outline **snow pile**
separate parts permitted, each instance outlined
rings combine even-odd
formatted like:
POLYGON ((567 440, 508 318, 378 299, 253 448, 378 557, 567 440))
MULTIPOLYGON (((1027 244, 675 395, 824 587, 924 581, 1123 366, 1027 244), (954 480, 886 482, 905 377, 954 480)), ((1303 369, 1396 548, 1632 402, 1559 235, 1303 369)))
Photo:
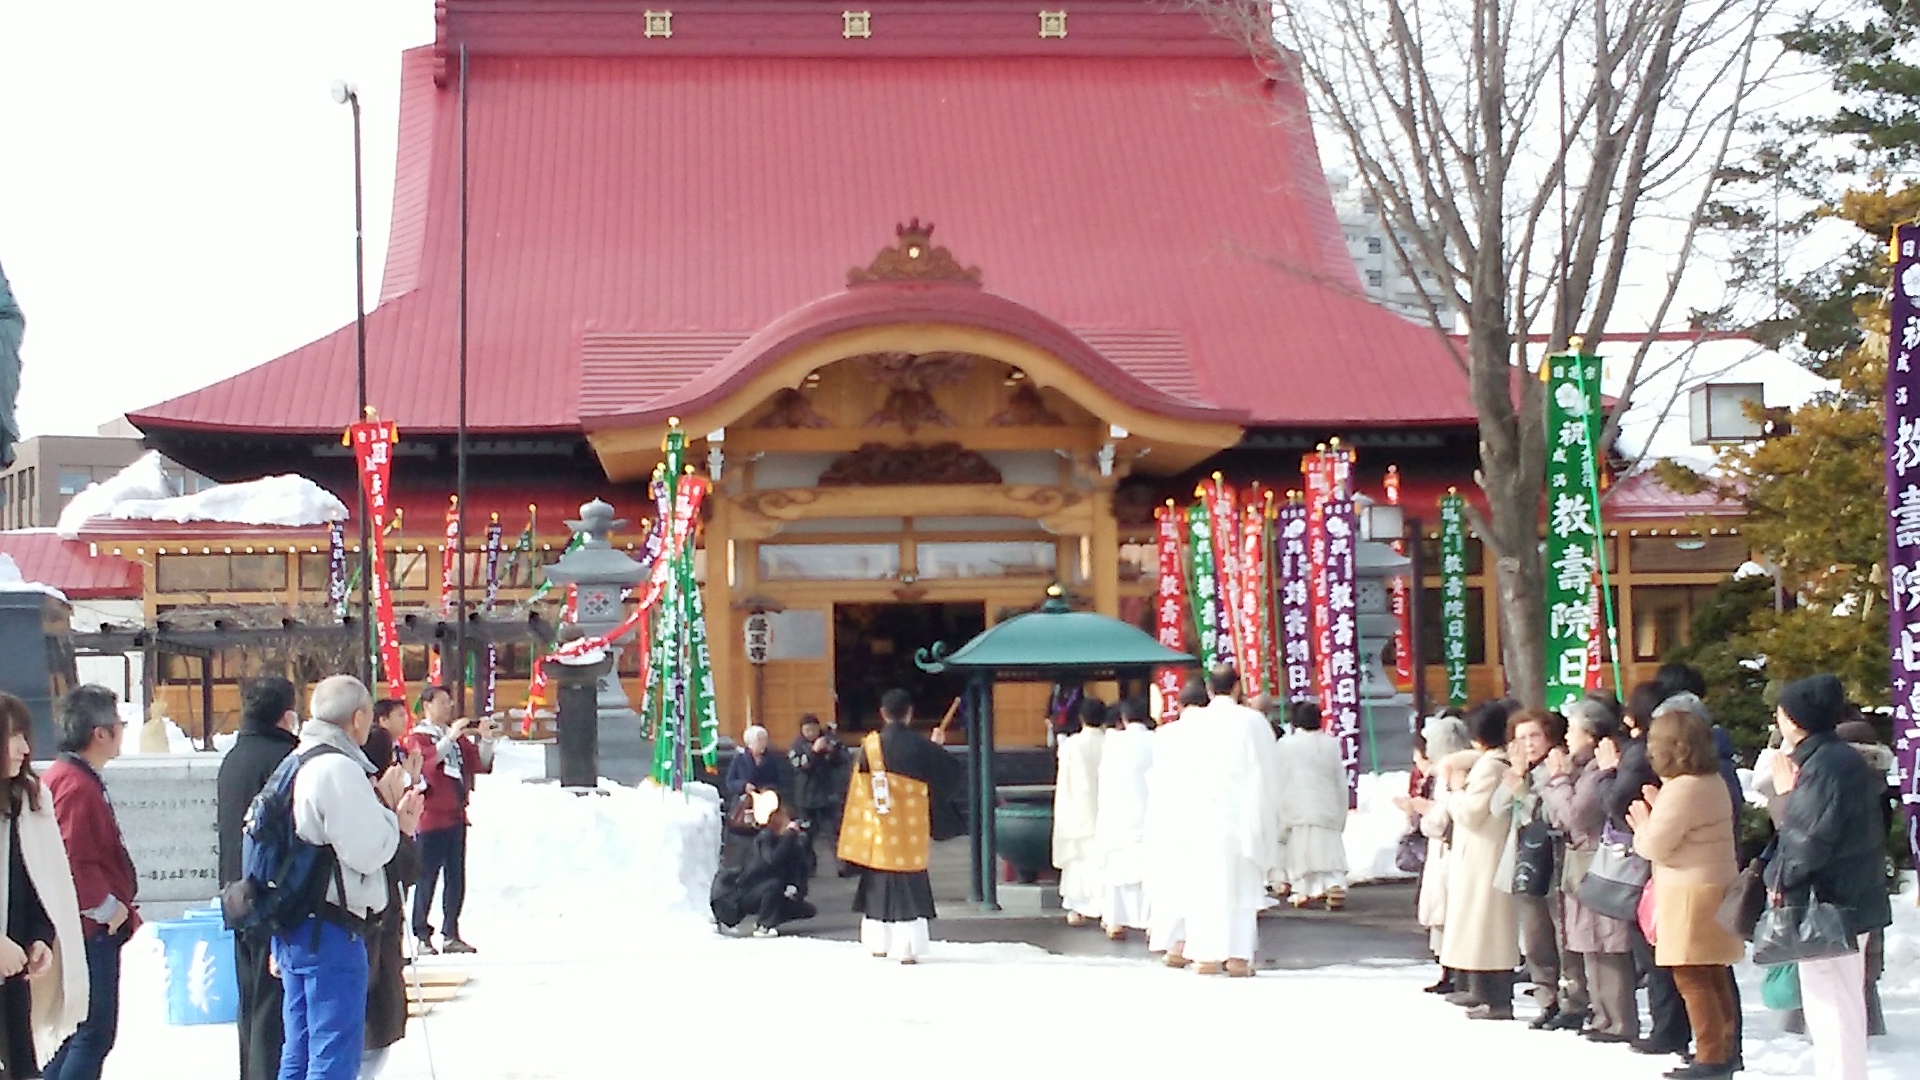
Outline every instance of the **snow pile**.
POLYGON ((217 485, 189 495, 173 496, 157 454, 150 452, 121 473, 78 494, 62 513, 55 531, 65 538, 75 538, 88 520, 101 516, 119 520, 164 521, 177 523, 214 522, 253 525, 310 526, 345 520, 349 514, 343 502, 305 477, 283 474, 240 483, 217 485))
POLYGON ((502 910, 543 911, 603 922, 617 912, 624 926, 649 917, 708 916, 710 885, 719 867, 721 835, 719 795, 712 787, 695 783, 679 794, 650 783, 628 788, 605 782, 597 792, 577 793, 552 784, 509 781, 498 775, 475 786, 471 807, 473 827, 469 835, 470 908, 502 910))
POLYGON ((0 592, 38 592, 64 602, 68 599, 59 589, 43 583, 26 581, 17 563, 10 554, 0 553, 0 592))
POLYGON ((128 501, 165 499, 173 493, 158 452, 148 452, 106 481, 91 485, 73 496, 61 513, 56 525, 56 533, 65 539, 74 539, 87 521, 96 517, 110 516, 114 507, 128 501))
POLYGON ((1410 879, 1411 875, 1397 869, 1394 862, 1399 840, 1409 829, 1409 817, 1394 805, 1394 798, 1406 796, 1410 777, 1406 770, 1374 774, 1362 773, 1358 779, 1358 805, 1348 816, 1343 838, 1348 862, 1350 882, 1355 883, 1410 879))

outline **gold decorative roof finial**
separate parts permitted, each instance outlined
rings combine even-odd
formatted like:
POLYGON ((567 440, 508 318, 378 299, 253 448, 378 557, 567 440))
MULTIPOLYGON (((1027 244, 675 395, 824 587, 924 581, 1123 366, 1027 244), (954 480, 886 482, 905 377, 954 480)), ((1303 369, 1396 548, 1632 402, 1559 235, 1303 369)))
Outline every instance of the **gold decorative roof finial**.
POLYGON ((879 252, 867 267, 850 269, 846 278, 849 286, 891 282, 924 283, 949 283, 979 287, 983 277, 978 267, 963 267, 946 248, 931 244, 934 223, 915 218, 896 227, 897 244, 879 252))

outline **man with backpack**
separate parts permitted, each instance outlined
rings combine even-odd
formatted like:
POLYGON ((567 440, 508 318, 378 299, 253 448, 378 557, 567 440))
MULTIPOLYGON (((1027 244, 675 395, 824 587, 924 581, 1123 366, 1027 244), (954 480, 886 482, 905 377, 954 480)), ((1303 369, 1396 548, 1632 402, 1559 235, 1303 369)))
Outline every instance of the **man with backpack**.
MULTIPOLYGON (((222 758, 217 781, 217 807, 220 885, 223 889, 242 878, 243 836, 246 812, 282 762, 297 747, 300 722, 296 709, 296 689, 287 678, 262 676, 247 687, 243 701, 242 722, 234 744, 222 758)), ((237 1021, 240 1050, 240 1080, 274 1080, 278 1073, 283 1042, 281 983, 269 973, 270 935, 262 928, 234 934, 236 979, 240 998, 237 1021)))
POLYGON ((279 1080, 351 1080, 360 1072, 365 1037, 370 935, 390 900, 385 868, 404 834, 416 832, 421 805, 403 770, 389 769, 373 781, 374 769, 360 748, 373 724, 373 701, 366 687, 351 675, 326 678, 314 688, 297 750, 273 774, 248 813, 242 881, 226 893, 229 916, 240 925, 272 928, 272 958, 283 982, 285 1040, 279 1080))

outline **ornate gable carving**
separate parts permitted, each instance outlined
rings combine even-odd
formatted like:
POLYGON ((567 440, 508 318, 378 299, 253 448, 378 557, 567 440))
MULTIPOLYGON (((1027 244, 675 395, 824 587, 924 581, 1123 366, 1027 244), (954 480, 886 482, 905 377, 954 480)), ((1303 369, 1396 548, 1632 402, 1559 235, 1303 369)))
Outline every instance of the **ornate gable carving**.
POLYGON ((867 267, 850 269, 846 278, 849 286, 888 282, 929 283, 945 282, 980 287, 982 272, 976 267, 963 267, 946 248, 932 245, 930 238, 934 228, 931 222, 923 224, 916 218, 908 223, 896 227, 897 245, 881 250, 867 267))
POLYGON ((871 442, 837 459, 823 472, 818 481, 819 487, 950 484, 977 484, 998 485, 1004 483, 1000 471, 983 456, 956 443, 949 442, 927 445, 908 444, 896 446, 871 442))
POLYGON ((772 397, 769 412, 753 425, 756 430, 784 430, 823 429, 831 426, 830 422, 815 409, 804 393, 792 388, 783 388, 772 397))
POLYGON ((1028 381, 1022 381, 1009 397, 1006 407, 988 420, 990 427, 1057 427, 1066 425, 1066 421, 1048 407, 1041 395, 1028 381))
POLYGON ((861 357, 864 371, 872 381, 887 388, 888 394, 881 406, 864 422, 866 427, 898 426, 910 436, 921 426, 952 427, 955 421, 936 402, 933 391, 937 388, 961 385, 973 369, 977 357, 959 353, 880 353, 861 357))

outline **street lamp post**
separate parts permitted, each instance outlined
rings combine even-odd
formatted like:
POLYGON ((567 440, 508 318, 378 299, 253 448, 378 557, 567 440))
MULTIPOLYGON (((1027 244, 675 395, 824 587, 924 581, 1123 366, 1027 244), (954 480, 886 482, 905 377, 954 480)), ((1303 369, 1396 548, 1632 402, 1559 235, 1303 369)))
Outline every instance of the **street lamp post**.
MULTIPOLYGON (((366 336, 364 210, 361 107, 356 87, 342 80, 332 83, 331 96, 336 103, 351 106, 354 191, 355 283, 356 409, 351 422, 357 423, 364 419, 368 402, 368 382, 366 336)), ((364 486, 356 475, 354 482, 357 495, 357 517, 359 529, 359 637, 361 678, 366 685, 373 686, 371 633, 373 625, 370 585, 372 544, 364 486)))

